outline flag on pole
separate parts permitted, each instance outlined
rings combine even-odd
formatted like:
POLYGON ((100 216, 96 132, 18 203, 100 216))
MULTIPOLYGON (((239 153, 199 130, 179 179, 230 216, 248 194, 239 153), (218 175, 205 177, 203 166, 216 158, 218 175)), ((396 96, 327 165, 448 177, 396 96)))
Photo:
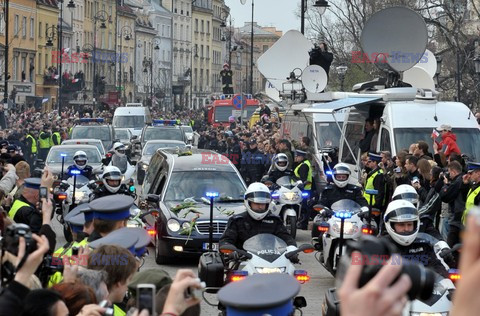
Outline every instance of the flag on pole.
POLYGON ((435 129, 433 129, 431 136, 432 138, 436 138, 440 136, 439 132, 435 129))
POLYGON ((59 75, 55 75, 54 78, 54 79, 58 79, 59 77, 59 75))
POLYGON ((49 99, 48 98, 44 98, 43 100, 42 98, 42 104, 48 102, 49 99))
POLYGON ((74 80, 73 78, 72 83, 75 83, 79 81, 79 79, 77 78, 75 79, 74 80))

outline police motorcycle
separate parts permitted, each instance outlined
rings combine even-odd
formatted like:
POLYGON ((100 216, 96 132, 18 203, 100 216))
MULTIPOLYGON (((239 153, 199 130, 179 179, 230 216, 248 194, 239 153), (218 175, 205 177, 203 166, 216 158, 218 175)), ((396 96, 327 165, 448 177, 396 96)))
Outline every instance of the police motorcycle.
POLYGON ((316 229, 318 235, 312 238, 312 242, 319 255, 315 257, 324 268, 335 276, 338 266, 339 261, 345 252, 347 241, 359 239, 364 234, 372 235, 376 234, 377 228, 376 224, 374 220, 369 220, 369 210, 361 207, 359 204, 352 200, 347 199, 343 199, 332 204, 331 209, 318 204, 314 206, 314 210, 320 212, 315 216, 312 232, 316 229))
MULTIPOLYGON (((217 259, 218 267, 221 263, 221 270, 217 269, 216 273, 211 274, 214 270, 202 265, 202 259, 199 264, 199 277, 207 283, 206 292, 215 293, 226 284, 240 281, 246 278, 250 275, 259 274, 281 273, 290 275, 294 277, 302 284, 307 282, 311 279, 306 270, 297 270, 292 262, 298 263, 297 255, 301 252, 307 253, 311 253, 315 250, 310 244, 303 244, 297 248, 293 246, 288 246, 283 240, 272 234, 257 234, 246 241, 243 245, 244 250, 238 249, 232 245, 222 245, 219 250, 223 255, 223 259, 219 263, 217 259)), ((294 307, 298 309, 307 306, 306 301, 304 297, 299 296, 294 299, 294 307)), ((218 303, 220 315, 226 315, 225 307, 218 303)), ((215 306, 215 305, 206 300, 208 304, 215 306)))
POLYGON ((322 316, 340 316, 340 303, 338 298, 336 289, 339 288, 348 268, 353 262, 360 261, 360 257, 352 257, 352 252, 357 251, 361 253, 361 262, 364 266, 362 272, 359 283, 359 287, 363 286, 374 277, 382 267, 382 262, 379 260, 374 261, 374 257, 385 261, 392 257, 392 264, 402 264, 402 272, 409 276, 413 285, 410 289, 407 294, 409 301, 402 312, 402 316, 423 315, 448 315, 452 305, 452 300, 455 287, 452 280, 459 278, 459 275, 451 273, 450 278, 444 278, 432 270, 425 267, 421 264, 413 262, 406 264, 402 261, 400 256, 395 255, 396 250, 394 246, 386 240, 378 239, 372 236, 364 236, 360 240, 348 243, 347 252, 342 258, 340 262, 336 280, 336 288, 328 289, 325 295, 325 299, 322 305, 322 316))
POLYGON ((281 218, 288 231, 294 239, 296 237, 298 214, 300 213, 302 202, 304 198, 308 198, 308 193, 302 191, 303 185, 302 181, 293 182, 292 178, 288 176, 283 176, 274 183, 268 180, 262 181, 270 188, 272 200, 269 207, 271 213, 281 218))
MULTIPOLYGON (((112 151, 108 154, 109 158, 106 158, 110 161, 105 166, 116 166, 121 170, 122 174, 122 184, 133 185, 134 181, 133 179, 133 175, 135 171, 135 162, 131 162, 127 158, 124 166, 119 166, 114 164, 114 160, 113 155, 114 153, 120 157, 124 157, 126 154, 126 148, 124 144, 120 142, 118 142, 113 145, 112 151)), ((104 161, 104 165, 105 163, 107 161, 104 161)))

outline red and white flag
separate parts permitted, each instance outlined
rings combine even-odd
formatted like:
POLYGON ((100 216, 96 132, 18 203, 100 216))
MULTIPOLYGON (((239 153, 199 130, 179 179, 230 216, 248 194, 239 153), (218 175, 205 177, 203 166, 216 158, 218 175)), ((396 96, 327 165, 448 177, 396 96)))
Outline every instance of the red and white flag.
POLYGON ((59 75, 55 75, 54 78, 54 79, 58 79, 59 77, 59 75))
POLYGON ((73 79, 72 82, 73 83, 75 83, 79 81, 78 77, 77 79, 73 79))
POLYGON ((433 129, 431 136, 432 138, 436 138, 440 136, 439 132, 435 129, 433 129))

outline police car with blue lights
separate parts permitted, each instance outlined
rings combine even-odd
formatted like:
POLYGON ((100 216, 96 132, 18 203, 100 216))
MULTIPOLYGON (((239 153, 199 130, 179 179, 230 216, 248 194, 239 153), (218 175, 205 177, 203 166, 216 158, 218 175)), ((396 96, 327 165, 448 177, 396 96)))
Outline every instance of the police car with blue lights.
POLYGON ((102 141, 104 147, 107 151, 111 149, 113 143, 117 141, 114 128, 110 124, 106 124, 103 118, 81 118, 78 124, 73 127, 71 135, 71 139, 98 139, 102 141))
POLYGON ((182 150, 170 148, 156 151, 151 160, 142 187, 143 194, 142 198, 159 210, 155 217, 149 216, 145 217, 148 226, 152 228, 149 233, 155 236, 155 255, 157 263, 164 264, 178 257, 197 256, 208 250, 210 218, 212 218, 214 248, 218 248, 218 241, 225 230, 230 217, 245 211, 243 195, 246 189, 246 185, 238 171, 228 159, 213 151, 193 149, 182 150), (217 196, 213 197, 207 197, 208 192, 215 192, 217 196), (209 204, 212 199, 214 204, 209 204))

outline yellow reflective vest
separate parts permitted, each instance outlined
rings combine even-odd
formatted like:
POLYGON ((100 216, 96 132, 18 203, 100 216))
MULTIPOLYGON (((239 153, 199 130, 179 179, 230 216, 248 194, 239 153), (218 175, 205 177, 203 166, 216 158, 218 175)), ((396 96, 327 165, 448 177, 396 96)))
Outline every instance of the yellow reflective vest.
POLYGON ((15 200, 8 214, 8 215, 11 219, 15 219, 14 218, 16 214, 20 208, 26 206, 26 207, 30 207, 32 206, 27 203, 17 199, 18 200, 15 200))
POLYGON ((30 139, 32 144, 31 145, 31 152, 32 154, 36 154, 37 152, 37 144, 35 138, 31 135, 29 134, 25 137, 29 139, 30 139))
MULTIPOLYGON (((73 247, 83 247, 87 245, 88 245, 88 238, 86 238, 79 242, 72 242, 65 246, 67 247, 61 247, 54 252, 53 257, 57 257, 59 259, 56 262, 63 265, 63 257, 66 256, 70 257, 73 253, 73 247)), ((55 285, 60 283, 63 279, 63 275, 61 272, 57 271, 51 276, 49 280, 48 285, 49 288, 55 285)))
POLYGON ((46 133, 42 132, 39 135, 39 141, 38 139, 40 149, 49 149, 51 146, 51 138, 45 138, 45 139, 41 137, 41 136, 46 133))
POLYGON ((309 183, 304 186, 304 190, 311 190, 312 186, 313 175, 312 168, 311 164, 309 160, 305 160, 297 166, 294 171, 294 175, 298 178, 300 179, 299 172, 300 167, 304 164, 306 164, 308 167, 309 168, 307 178, 307 183, 309 183))
POLYGON ((60 145, 61 143, 61 136, 59 132, 55 132, 51 135, 50 140, 50 147, 54 146, 55 145, 60 145), (56 138, 57 144, 54 143, 54 139, 56 138))
MULTIPOLYGON (((371 195, 366 193, 366 190, 370 190, 375 189, 374 184, 375 177, 379 174, 383 174, 383 170, 381 169, 379 169, 369 177, 367 178, 365 188, 363 195, 367 201, 367 202, 370 206, 370 199, 371 195)), ((376 204, 375 195, 372 195, 372 206, 376 204)))
POLYGON ((113 306, 114 312, 114 316, 126 316, 126 312, 118 306, 115 303, 113 306))
POLYGON ((467 196, 465 207, 465 209, 462 216, 462 222, 465 226, 468 213, 473 206, 475 206, 475 199, 480 192, 480 185, 474 190, 470 189, 467 196))

